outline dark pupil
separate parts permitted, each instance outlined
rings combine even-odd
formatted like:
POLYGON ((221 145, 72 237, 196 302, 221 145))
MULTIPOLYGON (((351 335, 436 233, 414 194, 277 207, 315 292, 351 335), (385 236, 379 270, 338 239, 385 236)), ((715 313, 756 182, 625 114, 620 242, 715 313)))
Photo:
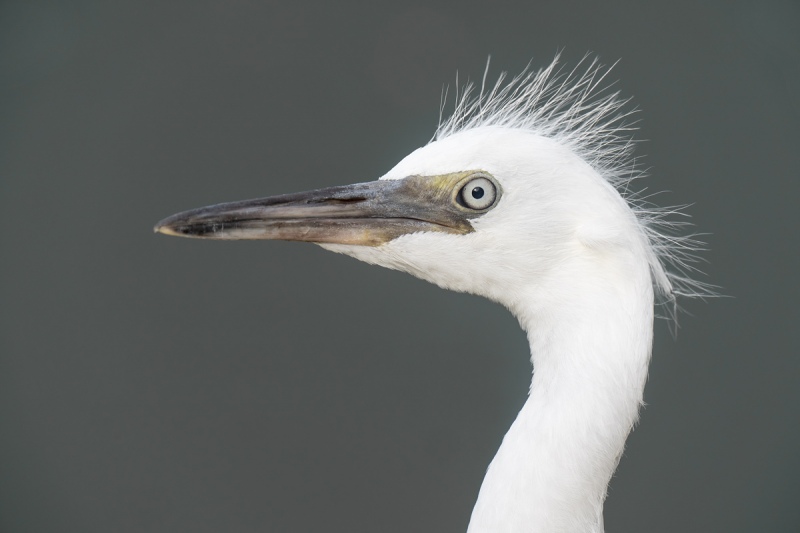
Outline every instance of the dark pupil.
POLYGON ((473 198, 478 199, 482 198, 485 194, 483 188, 481 187, 476 187, 472 189, 472 194, 473 198))

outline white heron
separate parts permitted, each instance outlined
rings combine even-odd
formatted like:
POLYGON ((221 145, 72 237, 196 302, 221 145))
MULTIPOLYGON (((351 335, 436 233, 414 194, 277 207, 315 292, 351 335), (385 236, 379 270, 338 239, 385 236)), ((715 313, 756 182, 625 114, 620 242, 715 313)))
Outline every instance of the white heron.
POLYGON ((631 180, 643 176, 632 157, 631 129, 624 101, 602 84, 608 71, 594 61, 580 72, 559 70, 557 58, 547 69, 528 71, 507 82, 502 74, 494 86, 475 92, 468 87, 457 97, 454 113, 440 123, 433 141, 408 155, 378 181, 211 206, 176 214, 161 221, 155 231, 170 235, 215 239, 276 239, 312 242, 373 264, 407 272, 444 288, 479 295, 504 305, 516 316, 529 338, 533 371, 529 396, 487 470, 469 524, 468 533, 603 532, 602 510, 608 486, 642 402, 652 344, 654 304, 659 297, 673 303, 676 296, 701 294, 707 288, 689 277, 696 241, 675 235, 663 217, 675 211, 654 209, 628 190, 631 180))

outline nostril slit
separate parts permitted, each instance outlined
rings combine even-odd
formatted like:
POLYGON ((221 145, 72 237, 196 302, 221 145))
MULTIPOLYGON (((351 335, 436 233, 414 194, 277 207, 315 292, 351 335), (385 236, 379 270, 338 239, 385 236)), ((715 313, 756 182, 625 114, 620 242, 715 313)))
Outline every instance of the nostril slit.
POLYGON ((356 196, 352 197, 344 198, 339 198, 319 199, 309 200, 308 203, 314 204, 318 204, 322 203, 330 205, 343 204, 347 204, 358 203, 366 201, 366 197, 360 196, 356 196))

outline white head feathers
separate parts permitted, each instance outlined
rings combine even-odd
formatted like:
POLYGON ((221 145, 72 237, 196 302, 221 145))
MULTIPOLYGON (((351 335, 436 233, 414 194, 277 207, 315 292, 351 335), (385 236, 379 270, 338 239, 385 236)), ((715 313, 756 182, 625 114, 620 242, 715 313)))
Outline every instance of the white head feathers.
MULTIPOLYGON (((474 84, 468 84, 456 93, 454 109, 450 117, 441 117, 433 141, 438 141, 467 130, 489 126, 526 130, 558 142, 586 161, 620 193, 635 214, 650 245, 650 264, 654 287, 672 316, 676 307, 676 296, 701 297, 714 295, 714 286, 696 280, 691 276, 700 273, 694 265, 700 260, 696 254, 704 249, 704 243, 697 240, 693 234, 680 235, 691 223, 676 218, 689 216, 682 211, 685 206, 658 207, 647 201, 642 192, 631 189, 632 182, 647 175, 633 156, 635 122, 628 120, 638 110, 628 106, 629 100, 620 98, 618 91, 612 91, 606 79, 612 67, 606 68, 596 59, 586 57, 571 71, 559 66, 559 56, 548 67, 535 71, 528 68, 508 82, 506 73, 501 73, 495 84, 487 89, 488 61, 480 91, 476 94, 474 84)), ((445 92, 442 110, 447 99, 445 92)))

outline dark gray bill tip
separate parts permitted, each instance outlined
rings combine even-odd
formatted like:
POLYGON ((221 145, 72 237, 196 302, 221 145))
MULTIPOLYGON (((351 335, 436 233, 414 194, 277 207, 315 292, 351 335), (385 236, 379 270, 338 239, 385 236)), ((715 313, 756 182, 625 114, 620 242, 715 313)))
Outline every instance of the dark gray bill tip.
POLYGON ((206 224, 191 223, 187 223, 187 218, 184 213, 179 213, 159 221, 152 230, 156 233, 160 233, 165 235, 190 237, 195 236, 200 236, 205 233, 207 233, 209 229, 206 224))
POLYGON ((223 212, 214 216, 206 207, 170 216, 157 223, 154 227, 154 232, 166 235, 192 238, 221 239, 266 238, 262 235, 272 221, 238 216, 234 213, 228 214, 223 212))

